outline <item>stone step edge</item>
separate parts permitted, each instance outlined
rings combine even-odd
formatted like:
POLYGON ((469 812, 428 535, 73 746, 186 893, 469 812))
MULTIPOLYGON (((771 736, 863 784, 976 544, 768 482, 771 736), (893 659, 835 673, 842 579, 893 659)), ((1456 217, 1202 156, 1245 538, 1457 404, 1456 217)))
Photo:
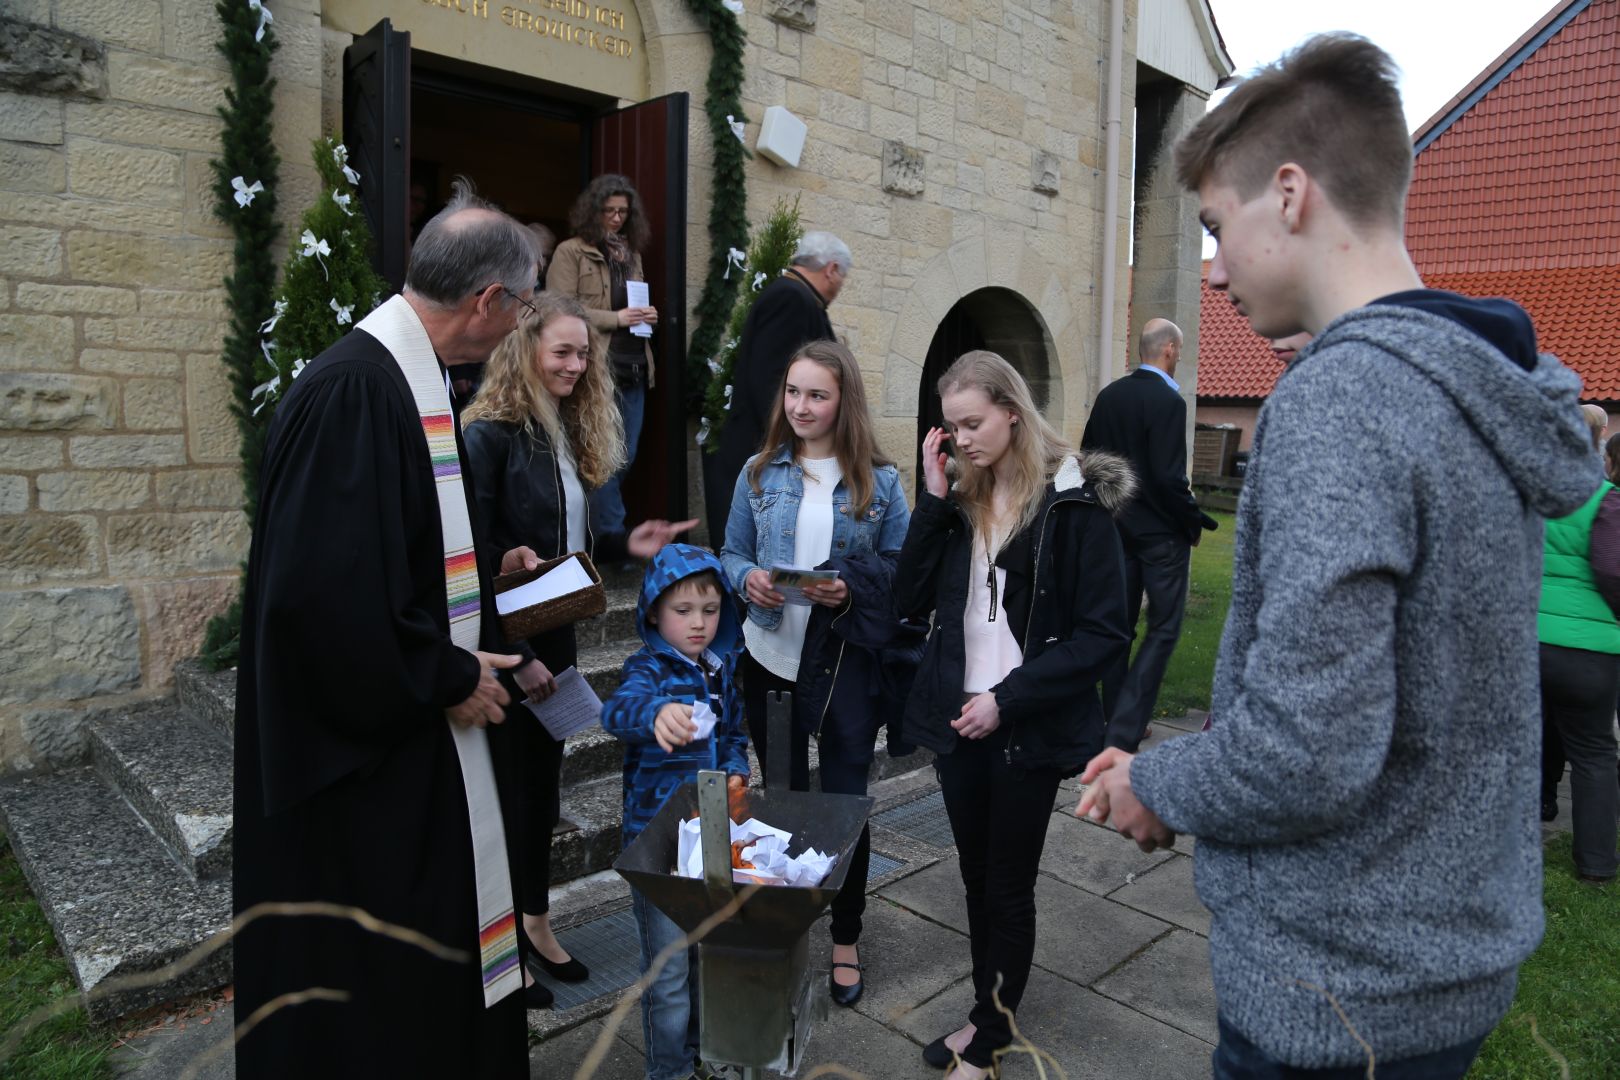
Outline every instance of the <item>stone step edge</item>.
MULTIPOLYGON (((230 892, 226 882, 195 882, 174 860, 172 855, 119 793, 106 787, 88 766, 46 774, 29 774, 0 782, 0 824, 9 838, 14 854, 81 991, 91 992, 85 1003, 90 1019, 103 1024, 156 1005, 217 988, 231 981, 232 950, 228 942, 193 967, 155 985, 108 990, 108 980, 156 971, 182 958, 230 924, 230 892), (100 846, 110 845, 125 873, 110 872, 117 882, 85 899, 52 892, 65 863, 83 850, 52 836, 31 804, 41 798, 41 787, 57 787, 76 809, 94 819, 100 846), (194 901, 203 926, 155 946, 148 935, 131 934, 132 911, 146 914, 154 926, 175 928, 182 896, 194 901), (116 895, 121 906, 91 926, 86 921, 86 911, 116 895), (121 954, 92 939, 95 928, 108 930, 114 946, 133 941, 136 945, 121 954), (142 900, 143 886, 154 894, 142 900), (140 868, 133 878, 129 867, 140 868)), ((59 825, 57 814, 48 820, 59 825)))
POLYGON ((97 716, 88 726, 90 761, 104 785, 122 797, 169 852, 196 879, 229 877, 232 866, 232 806, 228 792, 212 791, 213 800, 185 797, 207 783, 219 784, 218 769, 230 777, 232 748, 213 725, 165 700, 97 716), (213 766, 199 777, 204 761, 213 766))

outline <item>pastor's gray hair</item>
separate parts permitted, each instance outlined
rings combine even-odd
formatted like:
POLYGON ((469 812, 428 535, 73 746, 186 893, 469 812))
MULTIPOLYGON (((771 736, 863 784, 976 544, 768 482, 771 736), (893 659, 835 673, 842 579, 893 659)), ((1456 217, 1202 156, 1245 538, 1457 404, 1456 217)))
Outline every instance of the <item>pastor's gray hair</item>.
POLYGON ((478 196, 471 181, 458 175, 452 183, 452 194, 445 207, 424 226, 413 245, 404 287, 410 292, 442 307, 453 307, 497 282, 511 293, 520 294, 535 287, 539 257, 534 234, 489 201, 478 196))
POLYGON ((834 234, 822 231, 806 232, 799 242, 791 259, 791 264, 813 271, 819 270, 830 264, 837 264, 845 274, 852 268, 852 256, 849 247, 834 234))

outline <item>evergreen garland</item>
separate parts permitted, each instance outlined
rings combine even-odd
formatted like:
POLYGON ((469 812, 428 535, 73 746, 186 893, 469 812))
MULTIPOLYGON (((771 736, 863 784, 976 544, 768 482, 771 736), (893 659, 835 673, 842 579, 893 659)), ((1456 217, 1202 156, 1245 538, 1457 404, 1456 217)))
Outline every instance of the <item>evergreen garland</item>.
POLYGON ((370 260, 371 234, 356 197, 354 183, 362 179, 348 167, 348 150, 333 137, 315 140, 312 156, 322 183, 322 193, 305 212, 287 260, 272 317, 263 324, 257 371, 260 382, 253 389, 254 411, 265 419, 306 364, 338 341, 357 322, 371 312, 389 292, 386 282, 375 271, 370 260))
POLYGON ((710 251, 707 278, 699 301, 693 312, 698 325, 690 338, 687 362, 689 404, 696 408, 703 402, 710 378, 710 360, 716 355, 728 313, 732 310, 742 275, 733 271, 730 251, 743 249, 748 243, 745 161, 752 157, 739 134, 745 121, 741 99, 744 76, 743 58, 746 38, 741 23, 741 3, 731 0, 688 0, 691 10, 710 35, 713 53, 706 89, 706 111, 714 147, 713 189, 709 217, 710 251))
POLYGON ((722 428, 730 406, 736 350, 747 317, 760 291, 787 268, 804 231, 800 219, 799 200, 796 195, 792 204, 780 199, 751 245, 746 261, 736 268, 738 280, 748 280, 733 308, 723 344, 707 365, 708 381, 697 442, 711 454, 718 448, 719 440, 709 438, 722 428))
MULTIPOLYGON (((257 482, 264 444, 264 427, 253 418, 251 397, 259 354, 258 327, 270 315, 276 274, 271 247, 275 238, 279 159, 272 140, 273 95, 275 81, 270 75, 270 60, 278 45, 268 11, 251 0, 218 0, 215 7, 222 29, 217 47, 229 62, 232 84, 226 91, 226 104, 217 110, 222 120, 220 156, 211 161, 215 215, 232 230, 234 241, 234 270, 224 282, 230 316, 221 356, 231 385, 231 410, 239 429, 245 511, 251 529, 257 512, 257 482)), ((226 613, 209 621, 202 656, 214 668, 235 663, 241 615, 240 597, 226 613)))

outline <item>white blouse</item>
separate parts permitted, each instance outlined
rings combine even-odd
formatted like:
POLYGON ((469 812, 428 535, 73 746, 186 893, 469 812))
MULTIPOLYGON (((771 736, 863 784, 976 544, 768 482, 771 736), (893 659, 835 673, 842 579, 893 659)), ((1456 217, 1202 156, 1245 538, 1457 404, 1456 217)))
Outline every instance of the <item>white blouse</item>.
MULTIPOLYGON (((816 567, 830 558, 835 522, 833 495, 843 476, 838 461, 835 457, 827 459, 802 459, 804 495, 800 503, 795 530, 794 566, 816 567)), ((759 664, 780 678, 796 682, 811 607, 789 604, 782 607, 782 618, 776 630, 768 630, 749 620, 744 621, 744 634, 748 651, 759 664)))
POLYGON ((1009 624, 1002 602, 1006 585, 1006 570, 994 566, 989 551, 989 544, 999 549, 1004 534, 998 524, 987 538, 974 537, 964 620, 965 667, 963 692, 970 695, 991 690, 1023 661, 1022 652, 1009 624))
POLYGON ((587 551, 587 518, 588 512, 585 494, 567 438, 557 438, 556 443, 561 475, 567 525, 567 552, 587 551))

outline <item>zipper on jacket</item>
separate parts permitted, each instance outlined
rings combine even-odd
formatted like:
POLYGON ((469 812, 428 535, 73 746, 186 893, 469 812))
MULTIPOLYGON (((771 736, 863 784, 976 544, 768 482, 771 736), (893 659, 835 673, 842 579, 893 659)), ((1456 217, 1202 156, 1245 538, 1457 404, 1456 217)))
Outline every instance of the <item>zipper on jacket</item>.
MULTIPOLYGON (((1055 501, 1048 505, 1042 515, 1040 527, 1037 533, 1031 573, 1031 585, 1030 608, 1026 621, 1024 641, 1026 651, 1028 646, 1035 608, 1040 593, 1038 588, 1039 574, 1039 566, 1046 522, 1056 505, 1055 501)), ((1004 752, 1007 765, 1012 765, 1012 752, 1015 747, 1013 739, 1013 723, 1008 723, 1008 741, 1004 752)))
POLYGON ((997 611, 999 604, 997 589, 996 565, 993 557, 989 551, 988 535, 985 539, 985 550, 988 568, 986 585, 989 591, 989 610, 988 621, 994 624, 997 620, 997 611))
MULTIPOLYGON (((838 656, 832 674, 832 679, 824 705, 815 730, 813 734, 819 745, 826 717, 836 685, 836 681, 841 670, 841 664, 847 641, 841 640, 838 656)), ((829 627, 829 632, 833 631, 837 621, 850 609, 846 608, 846 611, 841 613, 833 619, 829 627)))

